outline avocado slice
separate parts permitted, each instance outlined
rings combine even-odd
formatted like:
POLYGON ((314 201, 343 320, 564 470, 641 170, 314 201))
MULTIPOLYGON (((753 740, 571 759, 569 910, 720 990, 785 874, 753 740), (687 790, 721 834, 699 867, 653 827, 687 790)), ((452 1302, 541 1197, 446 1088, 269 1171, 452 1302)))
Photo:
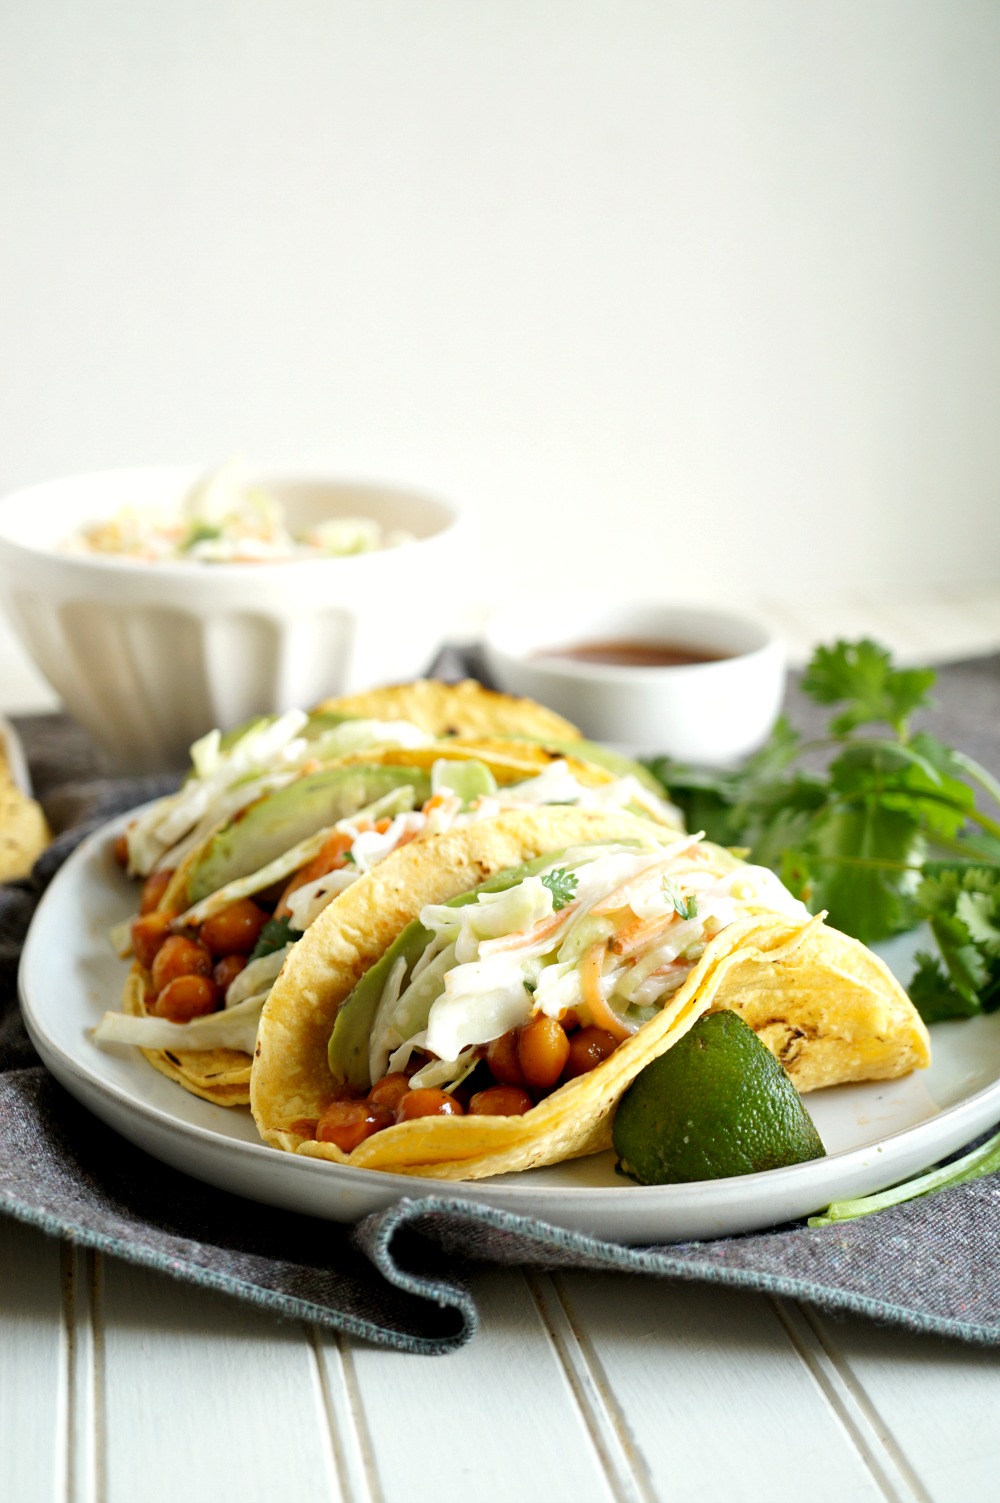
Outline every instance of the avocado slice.
POLYGON ((430 796, 430 781, 427 772, 413 767, 362 765, 329 768, 303 777, 251 803, 209 837, 198 853, 188 873, 188 901, 193 905, 236 878, 252 873, 310 835, 399 789, 404 807, 417 807, 430 796))
MULTIPOLYGON (((360 979, 338 1010, 328 1049, 328 1063, 334 1079, 366 1091, 372 1086, 369 1069, 369 1039, 389 972, 400 955, 406 957, 407 978, 433 936, 417 919, 404 928, 383 955, 360 979)), ((475 901, 479 894, 506 890, 558 860, 563 852, 548 852, 535 859, 501 871, 475 888, 447 900, 445 906, 460 907, 475 901)))

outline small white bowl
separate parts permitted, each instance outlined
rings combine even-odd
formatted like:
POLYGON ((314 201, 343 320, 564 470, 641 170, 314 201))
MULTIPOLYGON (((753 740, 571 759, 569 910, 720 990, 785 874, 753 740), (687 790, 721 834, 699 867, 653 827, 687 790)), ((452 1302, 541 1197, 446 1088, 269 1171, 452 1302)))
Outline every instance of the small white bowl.
POLYGON ((144 563, 103 555, 63 552, 58 547, 83 524, 115 516, 124 506, 157 509, 176 506, 201 472, 193 467, 158 467, 98 473, 51 481, 10 494, 0 502, 0 594, 28 651, 73 715, 91 732, 120 770, 147 771, 181 766, 189 743, 208 730, 372 685, 413 677, 425 669, 463 602, 458 593, 467 571, 467 525, 451 503, 404 489, 351 483, 315 474, 262 475, 259 483, 283 504, 292 527, 338 516, 370 516, 387 529, 404 529, 416 539, 393 548, 345 557, 254 563, 144 563))
POLYGON ((501 607, 487 623, 484 648, 488 669, 502 689, 538 699, 577 723, 586 735, 637 755, 663 754, 685 762, 714 766, 729 765, 757 747, 771 730, 781 707, 785 677, 785 650, 770 628, 749 615, 708 608, 571 599, 522 599, 501 607), (613 642, 654 643, 713 655, 713 660, 666 666, 624 666, 577 660, 558 653, 581 645, 613 642))

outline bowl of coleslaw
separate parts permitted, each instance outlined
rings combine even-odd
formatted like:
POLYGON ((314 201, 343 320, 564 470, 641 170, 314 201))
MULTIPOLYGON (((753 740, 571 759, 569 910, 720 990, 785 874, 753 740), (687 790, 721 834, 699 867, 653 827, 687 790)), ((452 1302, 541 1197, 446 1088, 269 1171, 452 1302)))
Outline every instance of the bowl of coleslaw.
POLYGON ((452 502, 403 487, 347 481, 311 471, 251 476, 241 465, 206 473, 194 467, 156 467, 94 473, 36 484, 0 499, 0 598, 26 649, 74 716, 90 731, 117 770, 154 771, 184 766, 188 745, 212 725, 228 726, 369 685, 411 678, 424 670, 465 603, 461 593, 469 550, 468 523, 452 502))

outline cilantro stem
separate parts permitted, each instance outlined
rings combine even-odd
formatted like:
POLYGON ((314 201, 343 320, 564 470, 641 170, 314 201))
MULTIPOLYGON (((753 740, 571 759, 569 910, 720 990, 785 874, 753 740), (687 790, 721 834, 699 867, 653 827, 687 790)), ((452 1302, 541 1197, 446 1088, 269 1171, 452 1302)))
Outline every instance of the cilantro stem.
POLYGON ((996 803, 1000 805, 1000 783, 989 772, 973 759, 961 752, 952 750, 952 759, 961 767, 970 778, 986 791, 996 803))
POLYGON ((889 1189, 870 1196, 832 1203, 823 1214, 809 1218, 808 1225, 812 1228, 826 1226, 872 1214, 909 1200, 968 1182, 1000 1169, 1000 1133, 997 1133, 980 1146, 953 1163, 932 1170, 889 1189))
POLYGON ((895 861, 886 858, 829 854, 809 854, 809 860, 816 865, 830 865, 869 868, 903 873, 911 872, 918 876, 923 875, 924 863, 911 863, 895 861))
MULTIPOLYGON (((945 794, 927 789, 913 795, 911 801, 917 803, 933 803, 952 810, 968 821, 976 824, 986 832, 1000 838, 1000 821, 994 819, 975 807, 970 808, 945 794)), ((862 789, 855 792, 839 792, 834 799, 828 801, 824 808, 834 807, 838 804, 847 805, 862 804, 873 797, 873 789, 862 789)), ((942 843, 942 838, 938 832, 932 829, 924 832, 936 843, 942 843)), ((891 797, 894 790, 888 789, 888 793, 891 797)))

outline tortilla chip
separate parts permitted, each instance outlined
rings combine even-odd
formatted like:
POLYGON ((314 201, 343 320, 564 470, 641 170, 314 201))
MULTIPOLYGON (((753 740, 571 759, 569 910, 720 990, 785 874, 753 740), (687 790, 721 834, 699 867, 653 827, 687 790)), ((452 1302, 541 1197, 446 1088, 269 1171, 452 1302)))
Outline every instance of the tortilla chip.
POLYGON ((335 1092, 326 1052, 337 1010, 361 977, 425 904, 446 901, 509 866, 570 844, 648 834, 648 826, 627 816, 551 808, 500 817, 469 829, 450 831, 424 850, 409 846, 347 890, 316 922, 290 957, 263 1010, 251 1083, 251 1106, 262 1138, 280 1149, 352 1166, 445 1179, 473 1179, 554 1163, 610 1147, 612 1112, 625 1089, 644 1066, 682 1037, 704 1011, 730 1006, 789 1056, 792 1076, 802 1089, 843 1080, 892 1077, 929 1062, 928 1033, 888 969, 860 944, 828 929, 819 918, 798 922, 776 914, 731 923, 711 942, 675 998, 592 1072, 566 1083, 520 1117, 432 1117, 400 1123, 370 1137, 349 1155, 296 1129, 296 1122, 317 1120, 335 1092))
POLYGON ((40 806, 17 785, 7 762, 4 738, 0 731, 0 882, 17 880, 29 874, 35 862, 51 841, 51 834, 40 806))
POLYGON ((475 680, 464 680, 456 685, 424 679, 327 700, 316 707, 317 711, 371 719, 402 719, 413 723, 435 737, 458 736, 472 738, 509 735, 570 740, 578 739, 581 733, 574 725, 546 707, 528 698, 519 698, 488 689, 475 680))

